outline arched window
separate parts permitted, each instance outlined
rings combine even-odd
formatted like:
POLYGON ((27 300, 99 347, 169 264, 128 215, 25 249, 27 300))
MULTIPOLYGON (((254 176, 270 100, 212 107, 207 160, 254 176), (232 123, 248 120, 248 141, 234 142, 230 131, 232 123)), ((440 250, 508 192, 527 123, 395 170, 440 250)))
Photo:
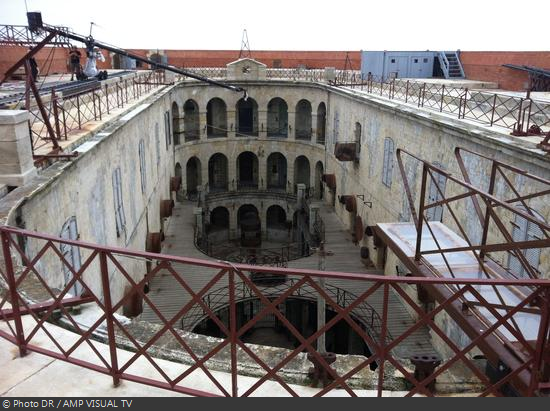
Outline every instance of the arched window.
POLYGON ((180 124, 179 107, 178 105, 175 101, 172 105, 172 121, 173 139, 174 145, 179 145, 180 143, 180 124))
POLYGON ((318 161, 316 164, 315 171, 315 186, 314 184, 315 192, 315 198, 318 199, 323 199, 323 186, 322 177, 324 173, 324 167, 322 162, 318 161))
POLYGON ((229 229, 229 223, 230 215, 228 210, 224 207, 216 207, 210 214, 210 220, 211 230, 214 231, 225 230, 229 229))
POLYGON ((227 191, 228 187, 228 161, 226 156, 220 153, 217 153, 212 156, 209 161, 208 166, 208 175, 209 191, 227 191))
POLYGON ((258 187, 258 157, 254 153, 250 152, 243 152, 237 157, 238 187, 240 189, 244 189, 248 188, 257 189, 258 187))
POLYGON ((192 141, 200 139, 200 116, 198 104, 193 100, 187 100, 184 106, 184 129, 185 141, 192 141))
MULTIPOLYGON (((65 260, 71 267, 74 272, 77 272, 81 267, 81 256, 79 247, 73 245, 61 243, 60 246, 60 250, 65 260)), ((68 219, 63 226, 60 235, 61 239, 72 240, 78 240, 79 236, 76 218, 73 216, 68 219)), ((73 273, 69 267, 63 262, 64 282, 65 287, 73 278, 73 273)), ((79 281, 75 281, 69 292, 75 296, 81 296, 83 289, 83 287, 79 281)))
POLYGON ((287 104, 283 99, 279 98, 275 98, 270 101, 268 105, 267 122, 267 133, 268 137, 277 137, 288 138, 288 108, 287 104))
POLYGON ((300 100, 296 107, 296 123, 295 127, 296 131, 296 139, 303 140, 310 140, 312 132, 312 110, 311 103, 306 100, 300 100))
POLYGON ((267 185, 268 189, 282 190, 286 190, 287 184, 287 161, 285 157, 280 153, 272 153, 267 160, 267 185))
MULTIPOLYGON (((429 204, 437 202, 443 200, 443 196, 445 193, 447 178, 442 174, 436 172, 432 170, 434 180, 428 174, 428 178, 430 182, 429 187, 428 198, 429 204)), ((429 221, 436 221, 441 222, 443 213, 443 206, 439 204, 439 206, 431 208, 426 211, 426 216, 429 221)), ((433 166, 443 169, 442 165, 436 162, 433 166)))
POLYGON ((213 98, 208 102, 207 107, 207 137, 212 138, 227 137, 227 108, 226 104, 222 99, 218 98, 213 98))
POLYGON ((325 144, 326 132, 326 107, 325 103, 320 103, 317 110, 317 144, 325 144))
POLYGON ((296 158, 294 168, 295 174, 294 178, 295 186, 295 192, 297 192, 297 184, 305 184, 307 190, 310 186, 310 163, 306 156, 300 156, 296 158))
POLYGON ((393 170, 394 162, 394 153, 395 149, 393 140, 390 138, 386 138, 384 142, 383 170, 382 171, 382 183, 388 187, 391 187, 392 181, 393 170))
POLYGON ((251 98, 245 99, 243 98, 238 101, 236 108, 237 114, 236 118, 237 124, 237 134, 244 136, 258 136, 258 106, 255 100, 251 98))
POLYGON ((191 157, 188 161, 186 165, 186 186, 188 199, 195 200, 198 192, 196 188, 202 184, 201 179, 201 164, 199 159, 195 157, 191 157))
POLYGON ((277 205, 272 205, 274 206, 269 207, 267 211, 266 218, 266 224, 268 229, 272 228, 273 229, 286 229, 286 214, 285 210, 281 207, 277 205))

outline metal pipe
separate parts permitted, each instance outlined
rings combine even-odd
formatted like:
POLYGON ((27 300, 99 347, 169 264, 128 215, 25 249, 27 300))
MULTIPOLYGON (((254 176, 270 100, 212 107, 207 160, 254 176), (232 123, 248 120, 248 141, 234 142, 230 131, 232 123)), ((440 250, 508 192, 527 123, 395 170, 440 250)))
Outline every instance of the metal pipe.
POLYGON ((73 33, 66 32, 52 26, 44 25, 43 29, 50 33, 87 44, 91 44, 100 48, 150 65, 154 67, 166 70, 210 84, 232 90, 236 92, 244 92, 246 98, 247 94, 244 88, 223 83, 177 68, 173 66, 154 61, 132 53, 130 53, 122 49, 99 42, 90 37, 86 37, 73 33))

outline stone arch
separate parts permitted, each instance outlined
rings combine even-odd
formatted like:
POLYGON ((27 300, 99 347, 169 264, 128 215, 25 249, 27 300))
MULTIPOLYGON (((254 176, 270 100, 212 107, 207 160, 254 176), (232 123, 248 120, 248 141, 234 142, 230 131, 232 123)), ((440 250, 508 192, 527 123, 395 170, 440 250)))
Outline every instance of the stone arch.
POLYGON ((316 129, 317 137, 317 143, 321 144, 325 144, 326 132, 326 106, 324 102, 321 102, 318 107, 317 112, 317 125, 316 129))
POLYGON ((314 184, 315 196, 316 199, 323 199, 323 186, 322 177, 324 173, 324 167, 322 162, 318 161, 316 164, 315 169, 315 180, 314 184))
POLYGON ((296 158, 294 165, 294 178, 295 192, 297 192, 297 184, 305 184, 307 190, 310 186, 310 163, 307 157, 303 156, 300 156, 296 158))
POLYGON ((285 100, 281 98, 277 97, 271 100, 268 104, 267 111, 267 137, 279 137, 288 138, 288 106, 285 100))
POLYGON ((241 245, 244 247, 255 247, 261 245, 261 220, 257 208, 253 205, 247 204, 240 207, 237 214, 237 223, 241 233, 241 245))
POLYGON ((173 101, 171 111, 172 117, 173 140, 175 146, 180 144, 180 118, 179 107, 177 103, 173 101))
POLYGON ((312 108, 311 103, 307 100, 303 99, 298 102, 296 107, 295 126, 296 139, 301 140, 310 140, 312 132, 312 108))
POLYGON ((229 230, 230 224, 230 215, 229 210, 225 207, 219 207, 216 208, 210 212, 210 227, 211 231, 224 230, 229 230))
POLYGON ((253 152, 247 151, 240 154, 237 159, 237 174, 238 188, 240 189, 253 188, 258 189, 258 163, 259 165, 258 157, 253 152))
POLYGON ((186 179, 187 197, 192 200, 196 199, 198 192, 197 187, 202 184, 201 177, 201 164, 200 160, 196 157, 191 157, 188 161, 186 165, 186 179))
POLYGON ((207 107, 207 138, 227 137, 227 106, 225 102, 220 98, 213 98, 208 102, 207 107))
POLYGON ((190 99, 185 102, 184 107, 184 129, 185 141, 192 141, 200 139, 200 113, 198 104, 194 100, 190 99))
POLYGON ((281 206, 277 205, 272 205, 267 209, 266 216, 266 228, 268 229, 272 228, 279 229, 286 229, 286 223, 287 219, 286 212, 281 206))
POLYGON ((250 98, 245 99, 241 98, 236 105, 236 131, 238 136, 258 136, 258 104, 254 99, 250 98))
POLYGON ((210 192, 215 191, 227 191, 228 187, 228 160, 225 155, 220 153, 216 153, 210 157, 208 165, 208 183, 210 192))
POLYGON ((287 184, 287 162, 286 157, 282 154, 278 152, 269 155, 267 162, 267 189, 286 190, 287 184))

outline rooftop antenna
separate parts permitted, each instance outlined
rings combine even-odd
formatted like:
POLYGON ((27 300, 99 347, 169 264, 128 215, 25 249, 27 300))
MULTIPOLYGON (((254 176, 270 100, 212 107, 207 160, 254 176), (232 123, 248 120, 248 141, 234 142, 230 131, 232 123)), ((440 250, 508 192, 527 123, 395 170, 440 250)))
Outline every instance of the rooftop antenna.
POLYGON ((239 55, 239 59, 244 58, 252 58, 250 48, 249 41, 246 28, 245 30, 244 28, 243 33, 241 47, 240 53, 239 55))
POLYGON ((92 29, 94 25, 97 25, 93 22, 90 22, 90 30, 89 37, 92 37, 92 29))

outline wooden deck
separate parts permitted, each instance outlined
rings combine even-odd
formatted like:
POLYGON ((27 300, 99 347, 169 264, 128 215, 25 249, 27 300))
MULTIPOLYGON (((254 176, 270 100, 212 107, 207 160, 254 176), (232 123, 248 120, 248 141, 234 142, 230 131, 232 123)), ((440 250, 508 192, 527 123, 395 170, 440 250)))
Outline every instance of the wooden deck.
MULTIPOLYGON (((368 269, 362 264, 359 254, 359 248, 352 243, 351 236, 339 219, 329 206, 320 203, 320 212, 325 225, 326 248, 335 254, 326 258, 326 270, 359 273, 366 273, 368 269)), ((166 239, 162 253, 173 255, 205 259, 212 259, 198 250, 194 245, 194 220, 193 209, 196 205, 191 202, 177 203, 166 231, 166 239)), ((168 318, 172 318, 190 299, 189 295, 169 273, 164 273, 153 280, 148 296, 163 314, 168 318)), ((392 338, 399 336, 416 322, 407 311, 397 294, 390 289, 388 328, 392 338)), ((394 354, 402 358, 407 358, 413 355, 431 355, 435 354, 427 328, 420 328, 397 347, 394 354)), ((174 268, 192 289, 197 291, 204 287, 218 271, 211 269, 193 266, 174 266, 174 268)), ((351 294, 358 295, 367 290, 372 283, 365 281, 329 280, 326 284, 342 289, 351 294)), ((312 256, 289 262, 289 268, 318 269, 318 255, 312 256)), ((381 315, 383 300, 382 292, 380 288, 368 298, 367 303, 381 315)), ((156 316, 145 303, 141 319, 154 322, 159 322, 156 316)), ((227 282, 221 281, 212 289, 215 290, 226 286, 227 282)))

